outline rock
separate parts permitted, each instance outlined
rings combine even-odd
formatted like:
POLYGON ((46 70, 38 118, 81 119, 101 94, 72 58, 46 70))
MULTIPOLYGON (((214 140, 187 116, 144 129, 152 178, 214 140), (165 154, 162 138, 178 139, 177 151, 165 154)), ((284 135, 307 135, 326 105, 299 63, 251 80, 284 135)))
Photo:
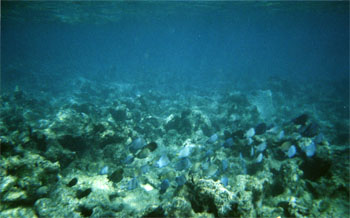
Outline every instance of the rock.
POLYGON ((160 207, 154 207, 156 208, 152 207, 148 208, 148 209, 142 217, 165 217, 165 212, 163 208, 159 206, 160 207))
POLYGON ((121 109, 114 110, 116 109, 110 109, 109 111, 112 116, 113 119, 117 122, 122 122, 126 120, 127 118, 127 113, 125 109, 119 108, 121 109))
POLYGON ((24 201, 28 201, 28 197, 29 198, 27 194, 24 190, 21 190, 17 188, 15 188, 10 191, 9 191, 2 195, 1 200, 2 202, 11 203, 24 201))
POLYGON ((49 187, 55 185, 57 178, 57 174, 59 170, 59 164, 50 162, 41 156, 27 151, 23 157, 16 156, 12 156, 2 161, 2 163, 8 175, 4 174, 3 178, 0 182, 0 194, 2 203, 0 208, 5 208, 15 203, 19 205, 24 204, 30 204, 39 198, 48 194, 49 187))
POLYGON ((52 217, 53 213, 54 215, 56 211, 56 204, 52 199, 48 198, 43 198, 39 199, 35 202, 34 207, 36 212, 39 216, 40 217, 52 217))
MULTIPOLYGON (((232 192, 226 189, 219 181, 215 182, 211 180, 195 179, 188 183, 189 188, 193 190, 191 195, 189 197, 194 212, 199 213, 207 212, 217 217, 227 217, 225 216, 234 217, 254 217, 254 211, 253 198, 252 193, 248 191, 247 185, 249 180, 242 180, 236 179, 241 182, 234 185, 237 186, 232 192)), ((251 187, 251 188, 255 189, 255 186, 251 187)))
POLYGON ((30 137, 36 144, 37 149, 44 152, 45 150, 46 152, 47 146, 47 139, 46 135, 40 132, 35 132, 31 134, 30 137))
POLYGON ((35 218, 39 217, 35 214, 35 212, 32 208, 22 207, 18 206, 18 207, 13 208, 1 211, 0 212, 0 217, 28 217, 35 218))
POLYGON ((47 196, 49 192, 49 188, 47 186, 43 186, 41 187, 36 190, 36 195, 39 197, 37 198, 41 198, 47 196))
POLYGON ((13 176, 4 176, 0 181, 0 193, 4 193, 11 189, 16 183, 16 178, 13 176))
POLYGON ((66 135, 64 135, 58 139, 59 142, 62 146, 63 147, 76 152, 83 153, 87 148, 87 146, 85 140, 82 136, 75 136, 68 134, 66 135))

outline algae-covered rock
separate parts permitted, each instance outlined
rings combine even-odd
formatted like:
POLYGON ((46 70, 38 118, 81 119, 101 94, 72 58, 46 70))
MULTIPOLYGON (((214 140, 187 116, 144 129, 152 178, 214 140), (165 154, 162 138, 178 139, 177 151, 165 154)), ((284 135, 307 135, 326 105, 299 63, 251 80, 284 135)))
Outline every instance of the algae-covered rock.
POLYGON ((238 216, 250 217, 254 215, 253 196, 252 191, 245 191, 245 187, 248 182, 249 181, 245 180, 239 184, 237 189, 229 190, 224 187, 219 181, 217 182, 212 180, 196 179, 189 183, 190 189, 192 189, 189 199, 192 205, 194 212, 199 213, 206 212, 214 215, 215 216, 225 216, 240 217, 238 216))
POLYGON ((3 166, 6 170, 6 171, 0 181, 1 202, 2 202, 0 207, 3 209, 7 208, 14 203, 19 205, 23 204, 28 205, 34 204, 35 200, 39 198, 47 195, 57 180, 57 175, 60 167, 58 163, 53 163, 47 160, 40 155, 27 152, 24 157, 14 156, 7 158, 2 158, 3 166))
POLYGON ((192 206, 190 202, 184 198, 182 197, 175 197, 169 202, 164 205, 164 209, 166 212, 167 216, 172 217, 194 217, 195 215, 194 211, 192 210, 192 206))
POLYGON ((0 212, 0 216, 1 218, 16 217, 27 217, 36 218, 38 217, 34 210, 32 208, 24 207, 14 207, 16 208, 12 208, 5 210, 4 210, 0 212))

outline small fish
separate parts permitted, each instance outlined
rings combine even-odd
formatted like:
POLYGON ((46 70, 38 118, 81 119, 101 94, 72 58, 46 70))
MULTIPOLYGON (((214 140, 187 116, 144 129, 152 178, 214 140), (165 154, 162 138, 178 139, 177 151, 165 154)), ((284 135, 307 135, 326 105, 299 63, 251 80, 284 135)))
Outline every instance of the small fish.
POLYGON ((175 180, 177 184, 179 187, 184 185, 186 182, 186 177, 183 175, 176 177, 175 180))
POLYGON ((218 136, 216 133, 214 134, 209 138, 207 142, 210 143, 215 143, 217 141, 218 137, 218 136))
POLYGON ((134 157, 132 155, 128 155, 122 162, 124 164, 130 164, 134 161, 134 157))
POLYGON ((315 152, 316 154, 316 146, 314 142, 312 141, 311 143, 304 148, 305 153, 307 157, 311 157, 314 156, 315 152))
POLYGON ((277 137, 279 140, 283 139, 285 134, 284 135, 284 130, 281 130, 278 135, 277 137))
POLYGON ((157 162, 156 165, 157 167, 162 168, 166 166, 170 163, 170 161, 166 154, 163 154, 157 162))
POLYGON ((145 164, 147 165, 143 165, 141 168, 141 172, 144 174, 148 173, 150 169, 149 165, 145 164))
POLYGON ((234 142, 232 138, 228 138, 223 144, 223 145, 225 148, 229 148, 233 146, 234 144, 234 142))
POLYGON ((219 174, 219 167, 214 164, 209 164, 208 168, 205 172, 205 175, 209 178, 214 176, 218 174, 219 174))
POLYGON ((257 158, 256 161, 256 163, 261 163, 263 159, 263 155, 264 154, 260 153, 257 158))
POLYGON ((314 141, 316 144, 320 144, 324 139, 324 137, 323 133, 319 133, 315 138, 314 141))
POLYGON ((247 144, 250 145, 253 143, 253 139, 252 138, 248 138, 247 140, 247 144))
POLYGON ((191 154, 192 150, 192 147, 193 149, 194 145, 186 145, 185 147, 180 150, 178 155, 182 158, 183 157, 187 157, 191 154))
POLYGON ((223 160, 222 161, 222 168, 223 172, 226 171, 229 165, 228 161, 225 159, 223 160))
POLYGON ((128 190, 133 190, 137 188, 139 184, 137 178, 136 177, 134 178, 128 182, 127 187, 128 190))
POLYGON ((239 157, 240 155, 241 165, 243 170, 243 174, 246 175, 247 174, 247 170, 245 161, 241 152, 240 151, 239 157))
POLYGON ((296 153, 296 147, 293 145, 291 145, 287 153, 287 156, 290 158, 294 157, 296 153))
POLYGON ((254 128, 250 128, 245 134, 246 139, 247 138, 250 138, 254 136, 255 134, 255 129, 254 128))
POLYGON ((202 170, 204 170, 204 171, 209 169, 209 162, 207 161, 208 162, 204 162, 201 166, 202 170))
POLYGON ((254 147, 253 146, 251 147, 250 156, 253 157, 254 155, 254 147))
POLYGON ((168 188, 170 185, 170 183, 168 179, 164 179, 166 180, 163 180, 160 186, 160 194, 161 194, 165 193, 168 188))
POLYGON ((266 149, 267 145, 266 142, 263 142, 257 146, 256 149, 257 151, 262 152, 266 149))
POLYGON ((223 176, 220 181, 223 186, 226 187, 228 184, 228 178, 225 176, 223 176))
POLYGON ((100 171, 100 173, 98 174, 103 175, 107 175, 108 174, 109 168, 108 166, 104 166, 100 171))
POLYGON ((179 171, 185 170, 191 167, 192 165, 190 160, 188 159, 190 158, 184 157, 186 158, 182 158, 175 164, 175 168, 178 172, 179 171))
POLYGON ((130 152, 135 153, 146 145, 143 139, 142 138, 138 138, 136 139, 131 143, 129 148, 130 152))
POLYGON ((215 152, 211 149, 210 149, 206 151, 206 155, 207 157, 211 157, 214 153, 215 152))
POLYGON ((240 151, 239 156, 241 160, 244 160, 242 153, 240 151))

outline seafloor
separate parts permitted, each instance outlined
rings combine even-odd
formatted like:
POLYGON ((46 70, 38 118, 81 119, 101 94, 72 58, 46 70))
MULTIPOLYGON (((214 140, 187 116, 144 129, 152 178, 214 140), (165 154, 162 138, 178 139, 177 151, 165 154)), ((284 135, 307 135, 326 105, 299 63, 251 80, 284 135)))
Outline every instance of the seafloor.
POLYGON ((82 78, 66 83, 64 91, 51 92, 45 91, 33 93, 19 87, 14 90, 2 93, 0 107, 0 138, 1 142, 0 189, 1 196, 0 217, 347 217, 349 213, 349 131, 348 105, 344 105, 343 98, 336 91, 313 86, 288 86, 288 82, 276 79, 270 81, 268 88, 249 92, 232 88, 222 91, 184 87, 176 91, 151 89, 146 85, 138 84, 97 82, 82 78))

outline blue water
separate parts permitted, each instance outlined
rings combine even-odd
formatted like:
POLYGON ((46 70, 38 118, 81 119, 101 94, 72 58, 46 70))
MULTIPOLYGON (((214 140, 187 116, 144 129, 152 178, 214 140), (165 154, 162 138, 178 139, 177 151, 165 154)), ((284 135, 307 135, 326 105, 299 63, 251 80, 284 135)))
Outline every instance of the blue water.
POLYGON ((103 80, 130 81, 144 81, 155 87, 172 86, 175 90, 184 86, 198 86, 214 88, 253 88, 266 86, 267 79, 276 76, 297 82, 320 81, 326 85, 344 80, 343 86, 349 78, 349 33, 348 2, 267 2, 255 3, 233 2, 135 2, 131 3, 121 2, 93 2, 87 3, 51 2, 4 2, 2 6, 2 61, 1 70, 3 74, 2 84, 5 89, 14 78, 8 72, 16 68, 20 77, 32 74, 49 79, 44 83, 80 76, 103 80))

